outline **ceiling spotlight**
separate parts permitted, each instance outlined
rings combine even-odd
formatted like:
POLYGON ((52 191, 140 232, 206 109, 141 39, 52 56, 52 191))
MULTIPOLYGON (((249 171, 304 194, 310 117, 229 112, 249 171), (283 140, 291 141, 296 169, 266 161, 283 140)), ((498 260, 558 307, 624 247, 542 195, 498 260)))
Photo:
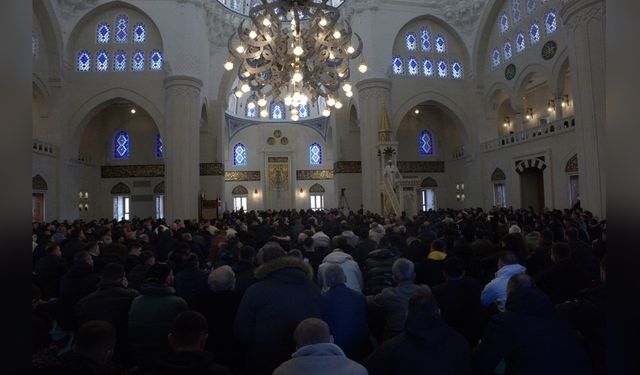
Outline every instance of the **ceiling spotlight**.
POLYGON ((232 70, 234 66, 233 62, 231 60, 227 60, 224 64, 224 68, 228 71, 232 70))
POLYGON ((322 111, 322 115, 326 117, 329 117, 331 113, 331 111, 327 108, 326 108, 322 111))
POLYGON ((420 113, 419 109, 415 109, 414 111, 414 115, 415 113, 416 115, 420 113))
POLYGON ((257 36, 257 34, 255 30, 251 30, 249 33, 249 36, 251 39, 255 39, 257 36))
POLYGON ((262 98, 257 101, 259 102, 257 102, 260 107, 265 107, 267 103, 266 98, 263 96, 262 98))
POLYGON ((353 95, 352 91, 348 91, 344 94, 348 97, 351 98, 353 95))
POLYGON ((336 39, 339 39, 342 35, 340 31, 339 30, 335 30, 333 33, 333 37, 336 39))
POLYGON ((320 19, 319 24, 321 27, 325 27, 327 25, 327 21, 324 17, 320 19))
POLYGON ((260 116, 263 118, 266 118, 268 115, 268 111, 266 109, 262 109, 260 112, 260 116))
POLYGON ((355 48, 354 47, 350 45, 351 46, 348 46, 346 51, 347 51, 348 54, 353 54, 355 52, 355 48))
POLYGON ((130 112, 131 114, 135 114, 136 113, 136 109, 135 108, 131 108, 130 112))
POLYGON ((342 108, 343 104, 339 101, 336 101, 335 106, 336 109, 338 109, 342 108))

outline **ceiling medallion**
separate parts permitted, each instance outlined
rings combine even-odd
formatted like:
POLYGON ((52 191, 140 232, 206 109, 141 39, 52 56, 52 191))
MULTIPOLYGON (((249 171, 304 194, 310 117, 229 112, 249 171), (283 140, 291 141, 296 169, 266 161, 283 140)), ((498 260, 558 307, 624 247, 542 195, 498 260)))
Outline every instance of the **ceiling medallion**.
POLYGON ((276 138, 280 138, 282 134, 280 130, 276 130, 273 132, 273 136, 276 138))
POLYGON ((505 77, 507 80, 511 80, 515 77, 516 73, 516 66, 512 63, 513 64, 509 64, 505 69, 505 77))
POLYGON ((268 137, 267 142, 270 145, 274 145, 275 143, 275 138, 271 137, 268 137))
POLYGON ((555 55, 557 51, 557 45, 555 41, 551 40, 547 42, 546 42, 542 48, 542 56, 545 60, 549 60, 553 58, 555 55))
MULTIPOLYGON (((261 107, 260 116, 266 117, 267 96, 277 101, 282 100, 286 106, 290 106, 291 119, 296 122, 299 118, 298 111, 301 105, 315 104, 320 97, 325 98, 327 105, 322 114, 328 117, 331 113, 330 107, 341 108, 340 95, 340 87, 344 90, 346 97, 352 97, 349 62, 362 54, 362 40, 358 34, 353 32, 349 23, 340 19, 340 13, 330 0, 261 0, 249 10, 249 26, 243 20, 228 41, 228 49, 234 59, 228 59, 224 64, 225 70, 233 70, 235 60, 238 64, 237 73, 239 81, 238 86, 234 88, 236 97, 240 97, 251 91, 255 93, 256 103, 261 107)), ((363 58, 358 68, 361 73, 366 73, 367 67, 363 58)))
POLYGON ((287 145, 289 141, 287 137, 283 137, 280 139, 280 143, 283 145, 287 145))

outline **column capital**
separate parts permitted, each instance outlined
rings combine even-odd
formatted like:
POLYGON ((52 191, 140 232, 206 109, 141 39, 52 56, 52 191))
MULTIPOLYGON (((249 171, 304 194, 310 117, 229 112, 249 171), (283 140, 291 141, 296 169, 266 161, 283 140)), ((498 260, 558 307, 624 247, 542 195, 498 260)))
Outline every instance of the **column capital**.
POLYGON ((572 27, 575 27, 581 24, 586 23, 592 18, 597 16, 604 17, 605 11, 605 0, 570 0, 561 7, 559 14, 564 23, 572 27))
POLYGON ((383 89, 390 90, 392 83, 390 79, 386 78, 369 78, 356 83, 356 87, 359 92, 365 91, 371 89, 383 89))
POLYGON ((203 82, 198 78, 190 76, 184 75, 173 75, 165 78, 164 83, 165 89, 174 86, 190 86, 199 90, 203 86, 203 82))

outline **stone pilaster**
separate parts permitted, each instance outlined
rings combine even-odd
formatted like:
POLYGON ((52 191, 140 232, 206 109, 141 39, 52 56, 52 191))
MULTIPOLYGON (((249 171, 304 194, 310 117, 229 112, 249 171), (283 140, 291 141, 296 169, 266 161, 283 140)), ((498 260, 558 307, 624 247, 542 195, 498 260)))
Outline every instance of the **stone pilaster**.
POLYGON ((564 23, 568 38, 569 58, 571 65, 571 78, 574 100, 573 99, 575 113, 580 182, 580 198, 583 208, 588 209, 601 217, 606 216, 605 149, 605 123, 606 119, 605 72, 605 0, 570 0, 561 8, 560 16, 564 23))
POLYGON ((198 219, 198 196, 200 188, 199 177, 199 133, 201 112, 200 107, 200 90, 203 82, 194 77, 177 75, 166 78, 165 83, 165 120, 164 129, 165 149, 164 153, 165 165, 166 200, 165 202, 166 216, 168 220, 183 219, 198 219))

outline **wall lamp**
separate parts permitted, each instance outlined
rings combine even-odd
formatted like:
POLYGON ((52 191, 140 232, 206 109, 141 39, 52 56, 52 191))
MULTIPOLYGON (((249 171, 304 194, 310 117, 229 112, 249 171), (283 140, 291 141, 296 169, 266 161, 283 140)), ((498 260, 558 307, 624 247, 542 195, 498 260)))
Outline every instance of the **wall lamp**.
POLYGON ((548 101, 548 112, 552 112, 555 111, 555 100, 552 99, 548 101))
POLYGON ((507 116, 504 119, 504 121, 503 126, 506 127, 504 128, 509 127, 510 123, 511 120, 509 116, 507 116))
POLYGON ((568 106, 569 102, 569 96, 565 94, 561 96, 561 105, 563 108, 567 106, 568 106))
POLYGON ((526 108, 526 118, 527 120, 531 120, 533 117, 533 109, 531 108, 526 108))

